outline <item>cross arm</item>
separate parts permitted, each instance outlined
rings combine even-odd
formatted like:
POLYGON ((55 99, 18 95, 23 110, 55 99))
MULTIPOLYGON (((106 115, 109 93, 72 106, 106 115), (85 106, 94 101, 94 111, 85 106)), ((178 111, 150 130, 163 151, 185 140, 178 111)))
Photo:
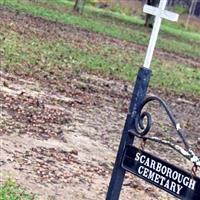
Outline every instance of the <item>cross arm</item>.
POLYGON ((158 16, 164 19, 166 19, 172 21, 178 21, 179 15, 175 13, 165 10, 162 10, 156 7, 151 6, 147 5, 145 5, 143 9, 144 12, 152 15, 158 16))

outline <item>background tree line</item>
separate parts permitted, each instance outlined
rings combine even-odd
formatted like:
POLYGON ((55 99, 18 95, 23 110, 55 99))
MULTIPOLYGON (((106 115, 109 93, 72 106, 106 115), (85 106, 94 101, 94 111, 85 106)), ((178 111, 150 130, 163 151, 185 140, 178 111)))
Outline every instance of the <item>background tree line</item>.
MULTIPOLYGON (((200 16, 200 0, 168 0, 168 6, 170 7, 174 7, 178 5, 181 6, 182 10, 182 11, 180 9, 180 12, 187 12, 192 15, 200 16)), ((100 8, 104 8, 108 7, 112 4, 119 4, 120 2, 120 0, 75 0, 74 9, 74 11, 78 13, 82 13, 85 5, 86 3, 98 6, 100 8)), ((144 4, 146 4, 145 3, 149 5, 156 6, 159 2, 159 0, 140 0, 141 3, 144 4)), ((148 25, 151 20, 151 16, 147 15, 146 18, 145 25, 148 25)), ((131 1, 133 2, 134 0, 127 0, 126 2, 130 2, 131 1)), ((135 0, 136 1, 140 1, 139 0, 135 0)))

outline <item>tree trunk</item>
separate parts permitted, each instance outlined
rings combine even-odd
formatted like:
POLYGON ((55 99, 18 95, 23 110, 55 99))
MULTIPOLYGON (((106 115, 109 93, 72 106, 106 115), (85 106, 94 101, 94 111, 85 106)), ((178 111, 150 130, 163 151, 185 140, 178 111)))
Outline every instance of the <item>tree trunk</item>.
POLYGON ((85 4, 85 0, 75 0, 75 4, 73 10, 78 13, 82 13, 83 11, 84 6, 85 4))
POLYGON ((187 30, 188 28, 189 22, 192 15, 194 15, 194 9, 196 5, 196 0, 192 0, 192 2, 190 6, 189 13, 186 21, 186 25, 185 26, 187 30))
MULTIPOLYGON (((148 27, 152 28, 153 26, 154 18, 155 17, 149 14, 146 14, 145 21, 145 26, 148 27)), ((154 6, 155 7, 159 2, 159 0, 146 0, 146 4, 149 5, 154 6)))

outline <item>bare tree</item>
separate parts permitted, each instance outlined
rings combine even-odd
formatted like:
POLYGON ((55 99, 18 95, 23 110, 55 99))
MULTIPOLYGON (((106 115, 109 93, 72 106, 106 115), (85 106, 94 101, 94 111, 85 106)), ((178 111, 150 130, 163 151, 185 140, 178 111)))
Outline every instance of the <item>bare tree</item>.
POLYGON ((196 0, 192 0, 190 7, 188 16, 186 21, 186 25, 185 26, 187 30, 188 28, 189 22, 192 15, 194 15, 195 10, 197 3, 197 1, 196 0))

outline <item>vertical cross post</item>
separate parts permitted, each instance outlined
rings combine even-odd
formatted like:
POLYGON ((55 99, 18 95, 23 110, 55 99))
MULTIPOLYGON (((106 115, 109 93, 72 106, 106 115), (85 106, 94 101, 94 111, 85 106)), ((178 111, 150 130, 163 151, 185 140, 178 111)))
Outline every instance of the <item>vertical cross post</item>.
POLYGON ((158 8, 147 5, 145 5, 143 10, 144 12, 149 14, 154 15, 156 16, 150 40, 145 59, 143 67, 150 68, 150 66, 154 51, 160 28, 161 24, 163 18, 172 21, 177 21, 179 16, 178 14, 168 11, 165 10, 166 4, 167 4, 167 0, 160 0, 160 3, 158 8))
POLYGON ((129 144, 133 144, 134 138, 133 136, 129 134, 129 130, 131 129, 134 131, 135 120, 139 112, 140 107, 145 98, 149 83, 151 74, 150 66, 159 31, 161 23, 163 18, 174 21, 178 21, 178 15, 174 13, 165 10, 166 5, 168 0, 161 0, 158 8, 146 5, 144 7, 144 12, 151 14, 156 16, 148 48, 146 56, 143 67, 140 68, 137 77, 134 88, 130 105, 122 135, 114 167, 107 194, 106 200, 119 200, 120 192, 122 187, 125 174, 125 170, 122 168, 121 163, 125 147, 129 144))

